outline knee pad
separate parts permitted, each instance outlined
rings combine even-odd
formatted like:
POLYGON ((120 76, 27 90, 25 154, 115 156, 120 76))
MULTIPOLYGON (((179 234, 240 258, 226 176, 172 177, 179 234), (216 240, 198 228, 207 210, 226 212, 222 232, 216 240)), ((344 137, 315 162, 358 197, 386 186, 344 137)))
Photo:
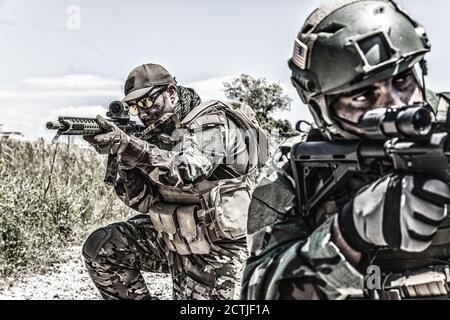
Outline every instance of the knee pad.
POLYGON ((112 232, 111 228, 107 227, 102 228, 98 229, 91 234, 85 242, 83 246, 82 253, 86 260, 92 261, 96 259, 99 252, 106 242, 111 238, 112 232))

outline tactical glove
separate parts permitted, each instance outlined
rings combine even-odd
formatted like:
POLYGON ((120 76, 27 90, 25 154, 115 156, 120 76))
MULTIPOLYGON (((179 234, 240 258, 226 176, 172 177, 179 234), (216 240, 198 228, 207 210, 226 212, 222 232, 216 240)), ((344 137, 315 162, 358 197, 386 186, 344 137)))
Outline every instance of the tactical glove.
POLYGON ((438 228, 447 215, 447 208, 446 204, 450 203, 450 189, 447 184, 439 180, 422 178, 417 176, 392 174, 384 177, 360 190, 355 196, 352 201, 345 206, 338 216, 339 228, 345 240, 355 249, 362 252, 366 252, 377 247, 388 247, 392 249, 398 249, 409 252, 421 252, 429 247, 438 228))
POLYGON ((128 135, 124 132, 114 123, 105 119, 101 116, 97 114, 96 120, 97 124, 106 132, 93 136, 84 136, 83 138, 94 147, 99 154, 116 154, 120 155, 126 148, 128 144, 130 139, 128 135))

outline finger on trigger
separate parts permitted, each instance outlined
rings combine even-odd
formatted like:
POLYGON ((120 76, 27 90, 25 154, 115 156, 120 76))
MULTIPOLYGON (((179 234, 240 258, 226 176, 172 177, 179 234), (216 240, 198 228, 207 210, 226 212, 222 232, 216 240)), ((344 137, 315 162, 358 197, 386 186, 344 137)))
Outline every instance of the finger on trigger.
POLYGON ((110 139, 108 134, 100 134, 102 135, 98 135, 94 137, 94 141, 98 144, 103 144, 107 143, 110 139))

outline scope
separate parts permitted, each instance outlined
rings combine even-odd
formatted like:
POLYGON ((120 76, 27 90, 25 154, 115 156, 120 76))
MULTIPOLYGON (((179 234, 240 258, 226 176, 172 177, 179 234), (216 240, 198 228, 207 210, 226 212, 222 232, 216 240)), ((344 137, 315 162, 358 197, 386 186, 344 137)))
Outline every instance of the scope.
POLYGON ((106 114, 107 116, 111 118, 122 119, 128 119, 129 117, 129 113, 128 115, 129 110, 129 106, 124 102, 120 101, 113 101, 109 106, 109 110, 106 114))
POLYGON ((397 107, 385 108, 379 108, 369 111, 362 115, 359 121, 359 126, 362 130, 365 137, 375 140, 382 140, 387 138, 416 137, 421 137, 426 136, 432 131, 432 124, 434 116, 432 111, 428 106, 424 105, 419 106, 414 106, 397 107))

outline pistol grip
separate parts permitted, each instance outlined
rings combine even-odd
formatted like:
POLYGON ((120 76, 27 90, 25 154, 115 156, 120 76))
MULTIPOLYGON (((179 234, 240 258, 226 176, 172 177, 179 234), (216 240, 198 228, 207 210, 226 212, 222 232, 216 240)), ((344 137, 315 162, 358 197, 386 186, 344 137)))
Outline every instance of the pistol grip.
POLYGON ((117 154, 109 154, 108 157, 107 167, 104 181, 106 185, 112 186, 116 186, 116 182, 118 169, 118 158, 117 154))

